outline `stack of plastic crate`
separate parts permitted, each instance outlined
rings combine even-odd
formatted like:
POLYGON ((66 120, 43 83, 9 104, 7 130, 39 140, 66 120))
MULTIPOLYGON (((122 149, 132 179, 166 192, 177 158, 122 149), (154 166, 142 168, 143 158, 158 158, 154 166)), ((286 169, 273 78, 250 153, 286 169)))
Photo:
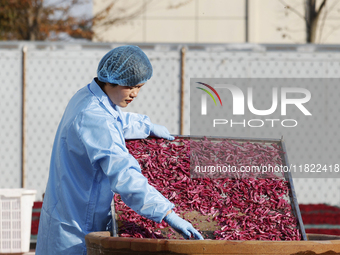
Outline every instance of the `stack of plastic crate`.
POLYGON ((33 203, 35 199, 36 192, 35 190, 15 189, 0 189, 0 253, 19 253, 28 252, 30 247, 30 235, 31 225, 32 209, 33 203))

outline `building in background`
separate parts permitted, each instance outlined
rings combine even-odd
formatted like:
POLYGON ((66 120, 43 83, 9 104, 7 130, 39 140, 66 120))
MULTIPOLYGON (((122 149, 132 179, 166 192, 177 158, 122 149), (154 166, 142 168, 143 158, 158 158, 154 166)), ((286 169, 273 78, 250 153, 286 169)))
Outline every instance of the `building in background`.
MULTIPOLYGON (((114 42, 159 43, 240 43, 248 42, 253 43, 306 43, 306 37, 304 15, 304 6, 305 0, 188 0, 126 0, 122 1, 106 0, 93 0, 93 11, 95 15, 114 1, 115 5, 111 10, 112 15, 107 16, 114 19, 131 15, 131 19, 123 19, 109 27, 104 28, 98 24, 93 27, 94 35, 94 41, 114 42)), ((339 11, 338 0, 328 0, 320 15, 317 30, 316 43, 323 43, 334 44, 340 42, 339 11)), ((323 3, 319 0, 317 4, 323 3)))

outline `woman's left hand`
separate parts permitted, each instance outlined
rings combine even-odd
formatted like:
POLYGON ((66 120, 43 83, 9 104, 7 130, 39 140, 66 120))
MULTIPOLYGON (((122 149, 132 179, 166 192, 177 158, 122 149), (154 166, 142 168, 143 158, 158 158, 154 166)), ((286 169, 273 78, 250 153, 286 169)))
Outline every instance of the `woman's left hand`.
POLYGON ((170 140, 174 140, 175 138, 173 137, 165 126, 154 124, 152 124, 150 132, 150 136, 153 136, 170 140))

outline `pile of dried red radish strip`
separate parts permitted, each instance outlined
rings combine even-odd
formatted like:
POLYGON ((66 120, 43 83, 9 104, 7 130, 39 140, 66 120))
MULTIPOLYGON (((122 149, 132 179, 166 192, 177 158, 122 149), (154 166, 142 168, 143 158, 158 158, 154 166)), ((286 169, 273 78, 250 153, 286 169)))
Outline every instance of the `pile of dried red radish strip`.
MULTIPOLYGON (((213 222, 215 227, 210 236, 200 228, 200 221, 193 219, 184 218, 193 223, 194 227, 200 231, 205 238, 220 240, 300 240, 301 238, 296 219, 292 213, 291 207, 288 201, 288 185, 282 176, 273 174, 259 177, 254 173, 243 177, 238 173, 232 177, 228 176, 223 177, 218 175, 213 178, 204 178, 203 172, 199 173, 201 178, 191 178, 190 171, 190 157, 191 161, 191 174, 195 173, 195 164, 213 164, 218 165, 225 164, 237 167, 256 165, 267 166, 282 165, 282 152, 279 147, 274 144, 270 145, 249 142, 241 143, 228 139, 213 142, 206 139, 196 141, 177 138, 174 142, 161 139, 148 139, 127 141, 126 145, 130 152, 139 162, 143 173, 148 179, 151 184, 175 205, 174 211, 184 217, 186 213, 195 212, 205 218, 205 222, 213 222)), ((163 221, 159 224, 140 216, 122 202, 119 195, 115 195, 115 205, 116 211, 119 216, 119 235, 125 237, 150 238, 175 238, 175 233, 169 227, 165 234, 163 229, 169 226, 163 221)))

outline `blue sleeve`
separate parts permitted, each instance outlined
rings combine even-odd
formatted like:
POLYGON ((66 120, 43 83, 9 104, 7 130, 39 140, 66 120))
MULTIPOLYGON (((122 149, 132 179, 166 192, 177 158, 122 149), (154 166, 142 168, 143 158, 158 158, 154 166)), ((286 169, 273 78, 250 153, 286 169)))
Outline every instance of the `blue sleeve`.
POLYGON ((139 164, 135 158, 130 154, 125 146, 125 141, 122 132, 122 124, 116 119, 111 118, 109 119, 97 112, 91 112, 89 111, 81 115, 79 125, 79 137, 84 145, 86 150, 87 155, 94 166, 99 166, 108 178, 113 192, 120 194, 123 201, 136 212, 141 215, 156 222, 161 222, 168 211, 175 206, 152 186, 148 184, 148 180, 141 174, 141 170, 139 164))
POLYGON ((150 119, 148 116, 140 114, 128 112, 122 112, 119 108, 120 116, 122 117, 123 129, 124 137, 127 139, 141 139, 145 138, 149 136, 152 124, 150 119))

